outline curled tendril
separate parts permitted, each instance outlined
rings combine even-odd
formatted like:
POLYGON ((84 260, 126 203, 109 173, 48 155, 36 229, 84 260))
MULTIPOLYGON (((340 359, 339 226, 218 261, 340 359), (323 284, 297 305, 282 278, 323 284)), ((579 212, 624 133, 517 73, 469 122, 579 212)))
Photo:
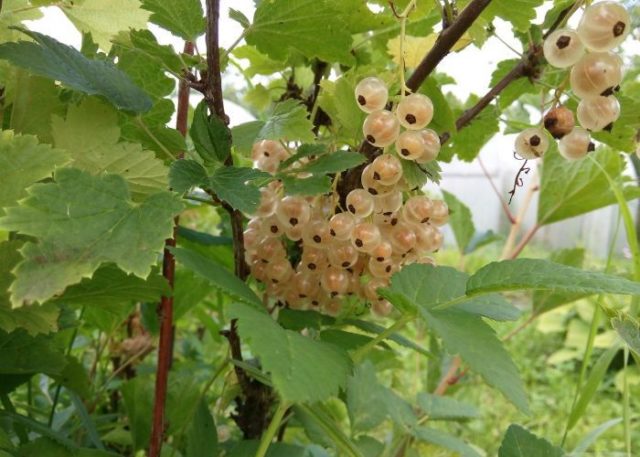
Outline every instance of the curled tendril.
POLYGON ((517 160, 524 161, 522 165, 518 171, 514 179, 514 184, 512 189, 507 193, 510 195, 509 202, 510 205, 515 194, 518 187, 523 187, 524 181, 521 175, 524 174, 528 174, 532 168, 527 167, 528 160, 520 157, 514 152, 514 157, 517 160))

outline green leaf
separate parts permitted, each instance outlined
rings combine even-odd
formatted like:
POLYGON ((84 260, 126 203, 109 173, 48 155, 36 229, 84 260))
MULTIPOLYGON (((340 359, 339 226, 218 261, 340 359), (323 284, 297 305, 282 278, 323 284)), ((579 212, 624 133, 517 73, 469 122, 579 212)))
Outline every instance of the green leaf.
POLYGON ((225 201, 233 207, 247 214, 252 214, 260 203, 260 195, 259 187, 265 184, 272 179, 271 175, 252 168, 238 167, 220 167, 209 177, 208 184, 220 199, 225 201))
POLYGON ((308 114, 306 108, 296 100, 289 99, 277 104, 269 115, 268 119, 259 132, 256 140, 260 139, 281 140, 292 141, 297 140, 305 142, 310 142, 314 141, 314 136, 312 132, 313 125, 308 118, 308 114))
POLYGON ((286 159, 282 161, 279 168, 282 170, 287 168, 294 163, 299 160, 303 158, 314 156, 320 156, 327 153, 327 146, 322 144, 301 144, 297 149, 295 153, 286 159))
POLYGON ((498 453, 498 457, 561 457, 565 455, 563 450, 556 447, 544 439, 540 438, 518 425, 512 423, 509 427, 504 437, 498 453))
POLYGON ((372 408, 371 406, 378 403, 384 394, 385 388, 378 383, 375 366, 367 359, 364 363, 356 367, 352 376, 348 377, 346 392, 346 403, 352 431, 355 434, 359 432, 366 432, 373 429, 385 420, 387 416, 387 412, 384 408, 376 407, 372 408))
POLYGON ((195 110, 192 124, 189 133, 197 152, 202 159, 207 163, 223 162, 229 156, 231 147, 231 133, 225 123, 215 115, 208 116, 208 107, 203 99, 198 105, 195 110))
POLYGON ((584 271, 580 269, 540 259, 516 259, 490 263, 482 268, 469 278, 467 285, 467 294, 472 295, 500 291, 533 289, 534 290, 551 290, 576 293, 605 293, 629 295, 640 295, 640 283, 632 281, 619 277, 596 272, 584 271))
POLYGON ((429 420, 463 420, 476 418, 479 416, 479 412, 474 406, 447 396, 434 395, 424 392, 420 392, 417 397, 418 404, 421 410, 428 416, 429 420))
POLYGON ((312 175, 305 178, 301 178, 293 176, 283 176, 282 179, 285 189, 286 195, 296 195, 309 196, 329 193, 331 190, 331 180, 329 176, 323 175, 312 175))
POLYGON ((511 22, 516 30, 522 32, 529 30, 536 17, 536 8, 542 5, 544 0, 493 0, 486 9, 483 15, 489 17, 493 17, 497 16, 509 22, 511 22))
MULTIPOLYGON (((534 291, 532 299, 532 306, 534 314, 541 314, 563 305, 575 301, 587 295, 583 293, 572 293, 550 290, 548 291, 534 291)), ((566 249, 555 251, 550 255, 549 260, 553 262, 578 268, 583 266, 585 251, 581 248, 576 248, 572 249, 566 249)))
POLYGON ((311 161, 307 164, 296 170, 296 172, 305 172, 319 174, 328 174, 337 173, 357 166, 365 162, 366 158, 361 154, 357 152, 347 151, 336 151, 336 152, 324 154, 316 159, 311 161))
POLYGON ((418 427, 413 430, 413 435, 418 439, 425 442, 434 444, 454 452, 462 457, 480 457, 481 455, 474 449, 463 441, 456 437, 439 430, 425 427, 418 427))
POLYGON ((521 316, 522 311, 509 302, 499 294, 492 294, 490 295, 475 297, 471 300, 456 305, 456 309, 461 309, 469 313, 479 315, 497 321, 515 321, 521 316))
POLYGON ((437 267, 416 264, 407 266, 392 277, 391 286, 388 290, 391 294, 382 293, 395 305, 408 305, 419 311, 430 329, 442 339, 445 349, 451 354, 459 354, 471 369, 479 373, 488 384, 498 389, 520 409, 526 412, 528 408, 522 382, 519 377, 517 369, 492 328, 485 323, 482 318, 457 307, 450 307, 444 310, 437 310, 438 305, 459 300, 465 297, 465 288, 468 276, 450 267, 437 267))
POLYGON ((627 314, 623 314, 623 315, 612 319, 611 324, 618 334, 633 352, 640 356, 640 326, 637 321, 627 314))
POLYGON ((250 26, 250 22, 248 18, 240 11, 236 9, 232 8, 229 8, 229 18, 235 21, 241 25, 245 29, 250 26))
POLYGON ((246 42, 276 60, 285 60, 291 52, 297 52, 308 58, 317 58, 324 61, 352 64, 354 60, 350 52, 352 40, 346 25, 326 0, 287 0, 276 2, 261 2, 256 9, 252 23, 245 38, 246 42))
POLYGON ((262 302, 254 292, 242 281, 226 269, 214 261, 196 252, 181 248, 174 248, 173 251, 177 261, 185 267, 191 270, 206 279, 215 287, 233 299, 258 307, 262 307, 262 302))
POLYGON ((195 187, 207 185, 208 177, 206 169, 197 161, 189 159, 184 159, 182 160, 176 160, 171 164, 169 172, 169 185, 172 190, 181 194, 186 192, 195 187))
POLYGON ((16 205, 19 200, 27 195, 26 188, 35 182, 50 177, 56 168, 66 165, 70 160, 66 153, 45 144, 38 144, 37 137, 30 135, 15 135, 10 129, 0 132, 0 208, 16 205))
POLYGON ((635 99, 624 95, 618 97, 620 105, 620 116, 613 124, 613 128, 609 131, 603 130, 599 132, 593 132, 592 135, 594 139, 607 145, 616 151, 622 151, 630 153, 635 153, 637 144, 636 134, 640 126, 640 121, 637 114, 640 110, 640 100, 635 99))
POLYGON ((428 128, 432 129, 440 133, 447 131, 453 134, 455 131, 455 118, 449 102, 444 95, 438 83, 435 78, 429 77, 421 86, 419 91, 427 96, 431 99, 434 109, 434 116, 429 124, 428 128))
POLYGON ((114 41, 115 44, 124 48, 134 49, 143 54, 155 60, 174 73, 178 73, 184 68, 184 61, 190 57, 185 55, 179 56, 171 45, 160 45, 153 33, 148 30, 130 30, 129 35, 120 34, 114 41))
MULTIPOLYGON (((606 178, 594 162, 596 161, 615 179, 619 179, 625 166, 624 162, 619 153, 605 147, 601 147, 591 154, 594 160, 566 161, 557 151, 557 147, 553 141, 548 152, 544 155, 538 209, 538 222, 541 226, 589 212, 602 207, 615 203, 615 197, 606 178)), ((638 196, 637 186, 631 192, 627 188, 626 196, 638 196)))
POLYGON ((503 239, 503 236, 497 234, 491 230, 483 232, 476 232, 470 241, 464 253, 469 254, 482 247, 495 242, 503 239))
POLYGON ((55 182, 36 184, 30 188, 30 196, 21 202, 21 206, 7 209, 5 216, 0 218, 0 227, 38 238, 38 243, 27 243, 20 252, 25 259, 13 270, 17 277, 10 289, 14 306, 19 306, 26 302, 42 302, 63 291, 66 286, 77 283, 83 278, 90 277, 103 262, 114 262, 124 271, 142 277, 148 276, 159 252, 163 249, 165 239, 171 236, 173 227, 173 218, 181 209, 181 203, 173 194, 166 192, 155 193, 139 203, 132 202, 126 182, 122 177, 110 174, 95 177, 76 169, 60 169, 55 174, 55 182))
POLYGON ((354 90, 362 75, 349 72, 333 82, 324 78, 321 82, 321 90, 319 94, 317 102, 320 108, 329 115, 333 122, 332 131, 335 129, 336 135, 340 138, 344 139, 348 144, 355 144, 363 138, 362 125, 367 115, 359 109, 354 96, 354 90))
POLYGON ((92 95, 102 95, 117 107, 124 110, 140 113, 148 111, 152 105, 151 99, 129 79, 127 75, 118 69, 109 61, 88 59, 77 50, 40 33, 19 29, 36 41, 34 42, 21 41, 0 44, 0 59, 6 59, 15 65, 26 69, 38 75, 59 81, 71 88, 92 95))
MULTIPOLYGON (((499 113, 497 109, 494 105, 488 105, 484 110, 462 129, 452 136, 452 140, 443 147, 438 159, 449 162, 455 153, 462 161, 471 162, 476 158, 482 148, 495 134, 499 132, 499 113)), ((475 96, 471 96, 465 105, 469 106, 475 104, 478 98, 475 96)), ((455 115, 461 115, 464 110, 457 110, 455 115)))
POLYGON ((592 430, 585 436, 581 440, 576 446, 570 454, 571 457, 582 457, 589 448, 601 435, 612 427, 622 422, 622 418, 614 418, 603 423, 596 427, 592 430))
POLYGON ((200 0, 183 0, 179 1, 167 0, 142 0, 142 8, 151 12, 150 21, 162 27, 186 41, 193 41, 205 32, 206 21, 200 0))
POLYGON ((49 333, 58 330, 57 319, 58 321, 59 311, 58 307, 52 305, 32 306, 24 306, 16 309, 12 309, 8 290, 15 277, 11 272, 15 266, 19 263, 22 258, 18 252, 19 248, 23 245, 23 241, 5 241, 0 244, 0 329, 9 333, 19 328, 26 330, 29 334, 34 335, 41 333, 49 333))
POLYGON ((218 455, 218 438, 214 420, 205 401, 200 399, 195 413, 190 423, 186 433, 186 439, 187 443, 185 457, 214 457, 218 455))
POLYGON ((455 195, 443 190, 443 197, 449 209, 450 216, 449 223, 453 231, 458 247, 461 252, 465 252, 465 251, 475 232, 475 227, 473 223, 471 212, 468 207, 461 202, 455 195))
POLYGON ((257 75, 273 75, 273 74, 283 70, 286 66, 284 62, 273 60, 252 46, 244 45, 236 48, 231 52, 236 58, 248 60, 248 64, 245 68, 244 73, 247 77, 251 78, 257 75))
POLYGON ((85 278, 80 282, 66 288, 63 294, 55 298, 50 302, 74 306, 88 306, 108 308, 117 306, 121 304, 129 304, 133 302, 159 302, 161 295, 168 295, 172 292, 166 280, 162 275, 155 271, 145 280, 132 274, 127 274, 112 264, 108 264, 97 269, 91 278, 85 278))
POLYGON ((237 154, 245 157, 249 157, 251 152, 252 147, 265 124, 263 121, 252 121, 247 123, 241 124, 231 128, 234 149, 237 154))
POLYGON ((139 144, 120 142, 120 129, 117 123, 117 112, 110 106, 95 98, 85 98, 80 105, 70 105, 65 119, 55 116, 52 120, 52 132, 55 146, 68 151, 72 159, 72 166, 96 175, 107 173, 119 174, 126 179, 134 199, 138 200, 158 191, 166 190, 168 183, 168 170, 162 161, 156 158, 154 152, 142 149, 139 144))
POLYGON ((293 331, 283 329, 263 310, 238 303, 231 307, 229 314, 238 319, 238 328, 243 341, 247 341, 254 355, 259 356, 264 371, 269 372, 274 385, 284 400, 295 402, 311 402, 322 401, 338 393, 339 389, 345 387, 350 367, 350 360, 346 352, 332 345, 311 339, 293 331))
POLYGON ((107 2, 100 0, 84 0, 77 2, 69 2, 64 4, 61 9, 76 27, 83 32, 90 32, 95 42, 99 44, 101 49, 107 52, 111 49, 111 40, 118 32, 133 29, 146 29, 149 15, 146 11, 140 9, 140 4, 138 0, 111 0, 107 2))
POLYGON ((45 373, 51 375, 58 375, 62 373, 67 362, 63 353, 57 350, 48 336, 39 335, 34 337, 27 334, 26 330, 20 329, 11 333, 7 333, 0 330, 0 374, 7 375, 17 375, 24 374, 45 373))

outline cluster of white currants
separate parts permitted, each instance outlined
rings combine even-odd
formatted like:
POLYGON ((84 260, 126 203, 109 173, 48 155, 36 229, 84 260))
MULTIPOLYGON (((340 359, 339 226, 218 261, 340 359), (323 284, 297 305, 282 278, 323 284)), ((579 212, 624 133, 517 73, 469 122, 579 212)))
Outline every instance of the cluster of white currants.
MULTIPOLYGON (((571 67, 569 79, 572 92, 580 99, 576 112, 580 127, 576 127, 572 111, 560 106, 545 116, 545 126, 554 137, 559 138, 559 150, 562 156, 569 160, 581 159, 594 149, 590 133, 609 128, 620 116, 620 105, 613 94, 618 90, 623 76, 621 58, 611 51, 620 45, 630 31, 630 15, 623 5, 614 1, 605 1, 592 4, 586 8, 576 30, 567 28, 556 30, 547 37, 543 45, 544 56, 551 66, 563 69, 571 67)), ((542 156, 549 146, 549 142, 544 131, 540 128, 530 128, 522 132, 516 139, 516 152, 525 159, 534 159, 542 156)))
MULTIPOLYGON (((405 196, 410 190, 404 181, 401 161, 393 154, 383 153, 364 168, 361 177, 362 188, 354 189, 347 194, 344 209, 336 205, 337 195, 322 195, 311 197, 285 195, 282 183, 274 181, 261 189, 261 201, 244 234, 247 262, 250 266, 253 277, 265 284, 269 294, 295 309, 317 309, 329 314, 338 314, 345 303, 345 297, 354 296, 368 301, 376 315, 387 315, 392 309, 391 304, 377 293, 377 289, 388 286, 390 276, 404 265, 411 263, 434 263, 429 254, 441 248, 443 237, 438 228, 448 222, 449 212, 446 203, 421 195, 405 196), (296 244, 299 257, 292 261, 286 245, 296 244)), ((386 147, 395 141, 397 150, 404 159, 426 162, 435 159, 440 145, 437 133, 424 129, 431 119, 433 108, 428 97, 408 95, 399 103, 395 114, 384 110, 388 96, 386 85, 376 78, 367 78, 356 87, 356 99, 361 108, 370 114, 364 125, 366 140, 377 146, 386 147), (400 135, 400 124, 408 128, 400 135)), ((252 154, 255 167, 273 174, 290 153, 280 142, 265 140, 254 144, 252 154)))

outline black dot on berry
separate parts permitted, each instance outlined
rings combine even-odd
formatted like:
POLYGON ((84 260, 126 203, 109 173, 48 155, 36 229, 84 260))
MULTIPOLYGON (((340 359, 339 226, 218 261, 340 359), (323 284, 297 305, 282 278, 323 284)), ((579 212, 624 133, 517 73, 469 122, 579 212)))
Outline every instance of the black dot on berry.
POLYGON ((336 236, 336 232, 332 229, 330 229, 330 235, 332 236, 336 236))
POLYGON ((316 263, 310 263, 309 262, 308 267, 310 270, 314 270, 318 267, 314 264, 316 263))
POLYGON ((562 35, 556 42, 556 47, 557 45, 558 49, 563 49, 570 45, 571 41, 571 37, 570 36, 562 35))
POLYGON ((398 219, 396 218, 392 218, 390 222, 391 225, 394 226, 398 223, 398 219))
POLYGON ((272 281, 274 284, 279 282, 278 281, 277 279, 276 279, 272 279, 272 281))
POLYGON ((367 134, 366 139, 369 143, 373 144, 377 141, 375 141, 375 137, 372 135, 368 135, 367 134))
POLYGON ((609 87, 599 95, 607 97, 613 95, 615 88, 613 87, 609 87))
POLYGON ((342 263, 342 267, 345 268, 347 268, 350 264, 350 262, 346 261, 342 263))
POLYGON ((430 218, 428 217, 426 217, 422 219, 421 222, 422 223, 426 223, 428 222, 430 218))
POLYGON ((385 260, 384 257, 377 257, 376 260, 380 262, 383 262, 385 260))
POLYGON ((266 157, 270 157, 270 153, 266 151, 264 153, 265 158, 266 157))
POLYGON ((373 195, 377 195, 378 193, 378 191, 377 190, 373 188, 369 188, 368 191, 368 192, 373 195))
POLYGON ((332 298, 338 295, 338 292, 334 291, 332 292, 330 293, 332 294, 330 294, 332 298))
POLYGON ((553 117, 549 117, 544 120, 544 125, 546 129, 549 129, 553 127, 557 124, 558 121, 557 118, 553 117))
POLYGON ((351 213, 355 213, 356 211, 356 210, 353 204, 349 204, 348 207, 348 208, 351 213))
POLYGON ((358 247, 362 247, 363 245, 363 241, 359 239, 356 239, 355 241, 355 245, 358 247))
POLYGON ((384 212, 383 215, 388 217, 389 216, 390 216, 394 213, 390 211, 387 212, 384 212))
POLYGON ((318 306, 319 304, 320 303, 316 300, 314 300, 310 303, 314 306, 318 306))
POLYGON ((320 243, 322 240, 321 236, 317 235, 314 235, 313 237, 313 241, 317 243, 320 243))
POLYGON ((267 264, 268 262, 268 260, 264 259, 260 259, 263 261, 261 262, 267 264))
POLYGON ((626 26, 625 22, 619 21, 614 25, 613 29, 613 33, 614 37, 618 37, 622 35, 624 33, 626 26))
POLYGON ((391 272, 392 267, 390 266, 392 265, 387 265, 385 269, 385 272, 389 273, 390 272, 391 272))
POLYGON ((603 130, 609 132, 610 134, 613 128, 613 123, 609 123, 608 125, 603 128, 603 130))
POLYGON ((540 137, 537 135, 533 135, 529 140, 530 145, 535 147, 536 146, 540 145, 541 141, 540 137))
POLYGON ((595 149, 595 144, 592 142, 591 141, 588 145, 587 150, 589 152, 593 152, 595 149))
POLYGON ((362 106, 366 105, 366 99, 363 95, 359 95, 357 98, 358 103, 362 106))
POLYGON ((307 297, 306 294, 299 294, 299 298, 303 298, 303 299, 307 297))
POLYGON ((401 149, 401 154, 404 156, 408 156, 410 155, 410 151, 408 149, 404 148, 401 149))
POLYGON ((381 178, 380 174, 378 172, 374 172, 373 175, 374 180, 380 180, 381 178))
POLYGON ((405 117, 406 122, 412 125, 416 123, 416 119, 415 115, 411 114, 407 114, 405 117))
POLYGON ((279 232, 278 226, 274 225, 273 224, 270 228, 270 231, 275 234, 279 232))
POLYGON ((297 218, 294 217, 289 219, 289 223, 293 226, 297 225, 298 223, 299 222, 297 218))

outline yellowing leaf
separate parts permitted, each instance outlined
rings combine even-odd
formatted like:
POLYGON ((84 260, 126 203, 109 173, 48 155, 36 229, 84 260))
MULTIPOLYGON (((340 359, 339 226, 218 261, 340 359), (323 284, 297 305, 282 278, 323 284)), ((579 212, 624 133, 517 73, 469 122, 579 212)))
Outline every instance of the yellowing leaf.
MULTIPOLYGON (((404 58, 406 68, 415 68, 434 45, 438 37, 438 33, 432 33, 424 37, 418 37, 405 35, 404 46, 404 58)), ((400 65, 400 36, 399 36, 388 41, 387 47, 388 54, 392 56, 395 63, 400 65)), ((458 51, 464 48, 473 41, 469 33, 465 33, 456 43, 452 48, 453 51, 458 51)))

